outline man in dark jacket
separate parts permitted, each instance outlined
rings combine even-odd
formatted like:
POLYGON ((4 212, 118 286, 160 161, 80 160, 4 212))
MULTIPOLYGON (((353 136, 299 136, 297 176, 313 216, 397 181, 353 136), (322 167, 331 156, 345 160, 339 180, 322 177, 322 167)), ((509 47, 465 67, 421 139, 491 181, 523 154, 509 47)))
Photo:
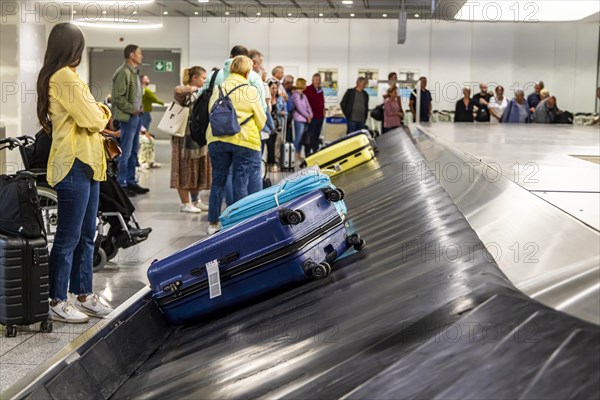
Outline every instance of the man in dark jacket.
POLYGON ((142 92, 141 83, 136 69, 141 65, 143 58, 141 49, 135 45, 128 45, 124 50, 125 63, 118 68, 113 77, 112 100, 112 114, 114 120, 119 121, 121 130, 120 141, 122 153, 118 160, 119 165, 118 182, 131 195, 147 193, 149 190, 138 185, 135 176, 139 144, 139 139, 142 122, 141 117, 142 109, 142 92))
POLYGON ((319 140, 323 124, 325 106, 325 102, 323 90, 321 87, 321 75, 317 73, 312 76, 312 84, 305 89, 303 93, 305 94, 313 112, 313 117, 308 127, 308 132, 310 139, 310 151, 307 156, 315 152, 319 149, 319 140))
POLYGON ((369 97, 365 90, 364 90, 367 84, 367 79, 363 77, 359 77, 356 83, 356 87, 346 91, 341 103, 341 107, 347 121, 348 130, 348 134, 365 128, 365 125, 368 115, 369 97))
POLYGON ((488 107, 490 100, 492 96, 487 90, 487 84, 483 83, 480 83, 480 92, 473 96, 473 100, 474 106, 478 108, 475 120, 478 122, 490 122, 490 115, 488 107))

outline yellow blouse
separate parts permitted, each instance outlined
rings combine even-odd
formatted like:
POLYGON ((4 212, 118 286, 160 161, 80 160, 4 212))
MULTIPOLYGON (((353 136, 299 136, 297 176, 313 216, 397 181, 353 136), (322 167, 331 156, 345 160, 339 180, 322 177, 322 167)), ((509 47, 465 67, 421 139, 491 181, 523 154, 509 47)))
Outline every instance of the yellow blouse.
POLYGON ((111 115, 110 110, 104 105, 95 101, 87 85, 81 80, 79 76, 68 67, 64 67, 58 71, 50 78, 49 91, 49 115, 52 125, 52 143, 47 170, 47 181, 53 187, 67 176, 76 158, 93 169, 93 179, 97 181, 104 181, 106 177, 106 161, 102 136, 100 132, 106 127, 111 115))

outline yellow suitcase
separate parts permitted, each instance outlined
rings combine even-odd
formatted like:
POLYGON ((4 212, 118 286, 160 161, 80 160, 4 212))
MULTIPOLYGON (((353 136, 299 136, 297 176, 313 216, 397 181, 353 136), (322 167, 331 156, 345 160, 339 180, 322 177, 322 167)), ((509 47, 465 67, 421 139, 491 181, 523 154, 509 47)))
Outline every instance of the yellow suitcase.
POLYGON ((331 176, 333 176, 369 161, 375 157, 374 150, 370 138, 364 134, 352 135, 345 139, 324 148, 306 158, 303 166, 312 166, 316 165, 323 169, 336 170, 331 176))

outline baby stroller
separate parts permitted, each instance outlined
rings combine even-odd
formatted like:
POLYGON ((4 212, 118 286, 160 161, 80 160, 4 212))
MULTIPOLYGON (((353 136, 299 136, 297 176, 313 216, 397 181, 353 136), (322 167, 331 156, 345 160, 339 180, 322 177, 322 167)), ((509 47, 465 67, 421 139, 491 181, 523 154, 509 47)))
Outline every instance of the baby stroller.
MULTIPOLYGON (((134 215, 135 208, 120 185, 116 180, 115 167, 114 163, 109 162, 106 181, 100 183, 100 200, 99 205, 97 235, 95 241, 94 264, 94 272, 103 269, 107 261, 113 259, 121 248, 125 249, 146 240, 151 232, 151 228, 142 229, 134 215)), ((33 172, 36 176, 40 204, 48 237, 48 243, 52 244, 58 220, 56 192, 49 186, 46 180, 46 168, 52 141, 51 137, 40 130, 34 138, 30 136, 21 136, 17 138, 11 138, 9 149, 19 147, 24 169, 33 172)))

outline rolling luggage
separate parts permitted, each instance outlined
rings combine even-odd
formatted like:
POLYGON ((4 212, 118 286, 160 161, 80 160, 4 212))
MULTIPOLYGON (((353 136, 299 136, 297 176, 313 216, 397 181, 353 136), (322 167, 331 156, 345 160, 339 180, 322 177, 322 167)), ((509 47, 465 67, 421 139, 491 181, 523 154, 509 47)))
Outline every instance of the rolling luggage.
POLYGON ((17 334, 16 325, 29 325, 42 321, 40 328, 42 332, 52 332, 52 322, 48 320, 49 302, 48 250, 45 238, 29 239, 14 235, 9 236, 0 234, 0 322, 5 326, 5 336, 14 338, 17 334))
POLYGON ((341 217, 323 190, 317 190, 296 199, 288 203, 247 220, 227 230, 223 230, 176 253, 151 265, 147 273, 154 298, 168 321, 176 325, 210 316, 274 293, 313 278, 324 278, 331 272, 331 263, 351 246, 360 251, 365 243, 358 234, 348 235, 341 217))
POLYGON ((326 190, 328 197, 332 200, 339 214, 344 218, 347 213, 347 209, 343 200, 344 192, 340 189, 332 185, 328 175, 321 172, 317 166, 302 170, 287 177, 278 184, 250 195, 230 206, 218 217, 224 230, 240 222, 290 201, 305 194, 315 190, 322 189, 326 190))
POLYGON ((348 134, 334 141, 323 147, 324 148, 328 147, 335 144, 339 143, 359 135, 365 135, 368 139, 373 149, 376 154, 378 153, 379 149, 376 142, 374 138, 376 135, 368 129, 361 129, 363 130, 356 131, 348 134))
POLYGON ((282 125, 282 135, 284 142, 281 146, 280 159, 282 171, 293 171, 295 168, 295 148, 293 142, 290 142, 287 137, 287 124, 284 122, 282 125))
POLYGON ((350 169, 371 160, 375 157, 375 151, 373 147, 373 140, 368 133, 368 131, 358 131, 338 140, 327 146, 305 159, 302 166, 318 166, 322 169, 331 169, 335 170, 332 174, 332 176, 350 169))

